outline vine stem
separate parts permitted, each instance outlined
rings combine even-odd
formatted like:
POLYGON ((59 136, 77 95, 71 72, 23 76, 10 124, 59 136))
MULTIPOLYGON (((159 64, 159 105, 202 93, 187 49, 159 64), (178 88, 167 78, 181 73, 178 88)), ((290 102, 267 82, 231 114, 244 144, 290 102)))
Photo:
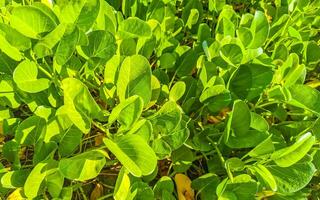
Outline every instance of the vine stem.
POLYGON ((231 172, 228 168, 225 163, 226 163, 224 158, 219 148, 218 149, 218 144, 216 142, 212 141, 212 139, 207 136, 207 138, 212 144, 216 151, 218 156, 224 167, 230 180, 231 180, 232 183, 233 181, 233 176, 231 172))
POLYGON ((85 193, 84 192, 83 188, 81 187, 79 187, 79 189, 82 195, 84 200, 88 200, 88 199, 85 193))
POLYGON ((101 200, 109 198, 113 196, 113 193, 109 193, 111 194, 108 194, 104 196, 99 198, 98 200, 101 200))
POLYGON ((53 76, 41 66, 39 65, 38 64, 38 68, 46 75, 47 75, 51 80, 53 76))

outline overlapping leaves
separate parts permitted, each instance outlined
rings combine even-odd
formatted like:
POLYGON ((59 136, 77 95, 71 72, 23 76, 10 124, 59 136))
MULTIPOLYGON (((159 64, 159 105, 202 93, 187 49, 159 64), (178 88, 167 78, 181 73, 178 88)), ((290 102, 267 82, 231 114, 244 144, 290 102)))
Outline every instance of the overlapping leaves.
POLYGON ((320 155, 318 151, 320 103, 319 84, 319 14, 320 5, 318 1, 254 1, 188 0, 177 1, 159 0, 129 0, 117 1, 89 0, 71 1, 59 0, 55 1, 0 1, 0 140, 1 144, 0 187, 1 198, 10 199, 73 199, 78 194, 88 196, 94 184, 107 190, 93 190, 91 197, 113 194, 113 199, 265 199, 304 199, 319 196, 319 190, 310 183, 318 179, 317 171, 320 167, 320 155), (117 180, 112 180, 108 174, 118 174, 117 180))

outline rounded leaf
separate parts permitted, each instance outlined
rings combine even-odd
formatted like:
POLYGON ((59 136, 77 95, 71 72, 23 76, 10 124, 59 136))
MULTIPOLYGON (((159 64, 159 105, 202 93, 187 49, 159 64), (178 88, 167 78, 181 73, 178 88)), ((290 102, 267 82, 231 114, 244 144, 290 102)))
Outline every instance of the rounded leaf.
POLYGON ((120 161, 124 167, 126 167, 131 174, 138 177, 149 175, 155 170, 157 163, 157 158, 153 150, 146 142, 143 138, 138 135, 132 134, 128 134, 130 135, 125 135, 118 138, 113 141, 109 139, 105 139, 103 140, 106 146, 116 157, 120 161))
POLYGON ((25 60, 19 64, 16 68, 13 74, 13 79, 14 81, 21 90, 27 92, 31 93, 35 93, 48 89, 51 81, 45 78, 37 78, 38 74, 38 67, 36 63, 32 61, 28 60, 25 60))

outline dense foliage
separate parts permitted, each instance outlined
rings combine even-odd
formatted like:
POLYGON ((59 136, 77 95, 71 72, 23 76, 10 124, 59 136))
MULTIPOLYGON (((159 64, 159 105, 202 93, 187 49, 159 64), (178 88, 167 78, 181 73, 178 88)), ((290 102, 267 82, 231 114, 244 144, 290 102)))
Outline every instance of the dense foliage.
POLYGON ((118 200, 141 199, 185 200, 198 199, 209 200, 242 200, 261 199, 284 200, 317 199, 320 195, 319 173, 320 165, 320 94, 317 89, 320 85, 319 67, 320 59, 320 0, 263 0, 259 1, 229 0, 60 0, 53 1, 12 0, 0 0, 0 198, 12 200, 27 199, 114 199, 118 200))

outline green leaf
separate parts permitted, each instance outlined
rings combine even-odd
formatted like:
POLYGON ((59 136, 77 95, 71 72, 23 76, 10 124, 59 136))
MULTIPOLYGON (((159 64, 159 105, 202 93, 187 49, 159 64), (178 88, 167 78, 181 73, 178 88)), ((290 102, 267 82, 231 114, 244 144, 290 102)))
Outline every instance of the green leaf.
POLYGON ((148 104, 151 98, 152 93, 151 84, 151 69, 148 60, 144 57, 139 55, 136 55, 125 58, 121 66, 117 83, 117 93, 121 101, 122 101, 131 96, 136 95, 140 96, 143 100, 145 106, 148 104))
POLYGON ((25 36, 9 25, 8 24, 0 23, 0 35, 3 35, 9 44, 18 49, 22 51, 23 51, 27 50, 31 48, 31 39, 25 36))
POLYGON ((273 153, 275 150, 275 148, 272 140, 270 136, 255 147, 247 154, 251 157, 257 157, 262 156, 264 155, 273 153))
POLYGON ((144 21, 136 17, 130 17, 124 20, 119 24, 118 33, 122 39, 134 38, 145 37, 150 37, 152 33, 151 30, 150 26, 144 21))
MULTIPOLYGON (((240 135, 247 134, 245 133, 249 130, 251 122, 251 114, 247 105, 244 101, 238 100, 236 100, 233 105, 233 107, 232 112, 228 121, 228 127, 230 127, 231 130, 229 131, 233 131, 235 135, 240 135)), ((227 130, 229 132, 228 128, 227 130)))
POLYGON ((154 105, 158 101, 161 91, 161 86, 159 81, 156 76, 152 75, 151 80, 152 95, 149 103, 147 107, 150 107, 154 105))
POLYGON ((142 119, 140 120, 134 124, 134 126, 126 133, 129 134, 135 134, 139 135, 148 142, 152 139, 153 135, 153 130, 152 125, 150 121, 145 119, 142 119))
POLYGON ((225 61, 234 65, 240 64, 242 60, 243 56, 242 48, 235 44, 226 44, 222 46, 220 50, 220 53, 222 57, 225 61))
POLYGON ((199 17, 199 11, 196 9, 191 9, 190 12, 188 19, 186 23, 186 26, 190 29, 191 29, 193 25, 197 24, 199 17))
POLYGON ((221 11, 225 4, 226 4, 226 0, 209 0, 209 10, 211 11, 215 10, 213 11, 217 12, 221 11))
POLYGON ((269 130, 269 125, 267 121, 260 115, 256 113, 252 112, 251 113, 251 118, 250 127, 254 129, 259 131, 264 132, 269 130))
MULTIPOLYGON (((258 130, 250 129, 250 126, 254 127, 257 126, 254 119, 252 124, 251 113, 248 107, 245 102, 240 100, 236 100, 233 107, 233 111, 230 116, 227 126, 225 130, 225 142, 229 147, 236 148, 245 148, 254 147, 264 140, 268 137, 268 133, 262 129, 264 127, 257 127, 257 129, 261 129, 262 131, 258 130)), ((259 116, 259 120, 262 120, 259 116)))
POLYGON ((147 183, 141 181, 137 181, 132 184, 131 189, 132 193, 131 194, 128 198, 129 199, 137 199, 146 200, 150 200, 154 199, 154 196, 153 191, 147 183))
POLYGON ((243 26, 239 27, 239 28, 237 33, 239 38, 244 46, 247 47, 252 41, 253 37, 252 33, 250 29, 246 27, 241 27, 243 26))
POLYGON ((171 178, 167 176, 162 176, 157 182, 154 186, 153 190, 156 198, 157 197, 159 198, 163 197, 163 192, 166 191, 171 194, 172 193, 174 192, 174 184, 171 178))
POLYGON ((19 156, 20 146, 15 140, 11 140, 6 142, 5 142, 2 148, 2 153, 3 157, 7 159, 9 162, 13 163, 14 166, 13 166, 15 169, 15 166, 20 167, 20 160, 19 156))
POLYGON ((0 51, 0 63, 2 67, 0 68, 0 72, 8 74, 12 74, 15 68, 18 64, 18 62, 14 60, 7 56, 4 52, 0 51))
MULTIPOLYGON (((70 59, 76 48, 76 46, 78 43, 80 39, 80 31, 76 26, 73 31, 65 33, 60 42, 56 50, 54 57, 54 61, 59 65, 63 65, 70 59)), ((61 70, 61 69, 56 69, 60 74, 61 70)))
POLYGON ((115 187, 113 194, 114 199, 116 200, 120 200, 124 198, 125 196, 125 198, 131 194, 130 189, 132 182, 129 172, 127 171, 125 167, 122 167, 118 175, 115 187))
POLYGON ((171 156, 172 160, 173 166, 174 171, 180 173, 186 172, 190 167, 195 159, 195 157, 192 151, 188 148, 184 146, 183 146, 178 149, 172 152, 171 156))
POLYGON ((299 62, 299 58, 297 54, 290 54, 286 61, 281 67, 280 69, 282 73, 284 84, 285 87, 289 87, 295 84, 300 82, 302 79, 303 81, 302 82, 304 82, 306 72, 306 68, 304 65, 300 65, 299 62))
POLYGON ((272 69, 269 67, 261 65, 255 64, 248 64, 244 65, 241 65, 232 75, 232 76, 229 81, 228 85, 228 89, 235 95, 239 98, 242 99, 246 99, 250 101, 260 96, 263 91, 271 82, 273 75, 272 69))
POLYGON ((59 0, 55 3, 59 6, 60 10, 60 11, 58 16, 61 23, 64 23, 75 24, 81 29, 85 31, 89 30, 90 28, 94 23, 99 13, 100 9, 100 4, 103 2, 99 0, 70 0, 72 1, 64 0, 59 0))
MULTIPOLYGON (((158 138, 153 141, 152 146, 154 150, 157 154, 158 156, 163 157, 168 155, 173 151, 181 147, 187 140, 190 134, 190 132, 188 128, 188 119, 181 119, 181 120, 173 130, 169 132, 167 132, 170 124, 165 123, 160 126, 160 124, 156 124, 158 125, 156 126, 153 124, 154 135, 155 133, 157 137, 158 138)), ((157 123, 161 122, 157 121, 157 123)))
POLYGON ((103 140, 106 146, 117 158, 129 171, 132 175, 139 177, 151 174, 155 170, 157 162, 157 158, 154 152, 151 147, 147 144, 145 140, 138 135, 129 134, 131 135, 125 135, 118 138, 113 141, 109 139, 105 139, 103 140))
POLYGON ((127 56, 132 56, 138 53, 136 52, 137 48, 137 44, 134 38, 129 38, 127 39, 121 40, 120 45, 119 43, 119 47, 120 55, 127 56))
POLYGON ((1 75, 0 78, 0 101, 1 103, 0 104, 8 106, 12 108, 16 108, 20 106, 19 99, 15 91, 14 84, 11 76, 7 75, 1 75))
POLYGON ((261 179, 265 181, 267 184, 273 191, 277 191, 277 184, 274 177, 273 176, 270 172, 264 165, 258 164, 257 165, 252 167, 253 169, 261 179))
POLYGON ((317 114, 318 115, 320 115, 320 92, 317 90, 306 85, 295 84, 290 87, 289 86, 290 95, 288 99, 287 100, 288 103, 301 108, 309 110, 317 114))
MULTIPOLYGON (((98 0, 84 0, 85 3, 82 8, 77 18, 76 23, 79 28, 85 30, 85 31, 89 30, 96 20, 100 11, 100 4, 104 1, 98 0)), ((75 7, 75 5, 80 1, 75 1, 73 0, 71 5, 75 7)))
POLYGON ((89 129, 90 129, 90 125, 92 118, 101 118, 101 110, 100 108, 91 95, 86 85, 77 79, 73 78, 67 78, 62 81, 62 83, 64 94, 64 106, 65 112, 74 124, 78 128, 84 133, 88 133, 89 129))
POLYGON ((193 49, 189 49, 191 50, 186 51, 179 59, 177 63, 178 65, 177 70, 176 68, 176 73, 179 77, 188 76, 186 75, 191 75, 193 70, 195 67, 197 62, 198 56, 195 50, 193 49))
POLYGON ((202 18, 203 12, 203 8, 202 3, 198 0, 189 0, 191 1, 187 1, 184 6, 182 11, 182 15, 181 17, 184 23, 191 29, 192 26, 194 26, 194 29, 196 32, 197 28, 197 27, 202 18))
POLYGON ((19 144, 32 145, 36 144, 39 140, 43 137, 46 130, 46 122, 44 119, 37 116, 31 116, 23 121, 17 128, 15 136, 15 139, 19 144))
POLYGON ((34 47, 35 54, 40 58, 53 54, 53 49, 56 45, 62 38, 64 34, 67 27, 65 24, 59 24, 54 30, 49 33, 44 37, 39 40, 39 41, 34 47))
POLYGON ((276 182, 278 190, 278 192, 283 193, 291 193, 296 192, 300 190, 306 186, 311 180, 316 170, 316 169, 312 163, 297 163, 289 167, 280 167, 275 165, 269 166, 267 168, 273 176, 276 182))
POLYGON ((264 140, 269 136, 268 132, 262 132, 255 130, 249 130, 243 135, 231 135, 226 143, 229 147, 234 148, 251 148, 256 146, 264 140))
POLYGON ((318 63, 320 61, 320 57, 319 55, 320 51, 320 47, 319 46, 316 42, 312 41, 310 41, 307 45, 305 52, 305 55, 307 63, 314 64, 318 63))
POLYGON ((166 69, 173 68, 176 62, 176 58, 175 54, 171 53, 163 53, 160 58, 160 66, 161 68, 166 69))
POLYGON ((184 95, 186 88, 186 86, 184 82, 183 81, 179 81, 175 83, 172 87, 169 94, 169 99, 173 101, 177 101, 184 95))
POLYGON ((132 126, 139 118, 142 112, 143 108, 143 101, 141 97, 134 95, 123 101, 113 109, 109 117, 109 123, 113 123, 114 121, 118 120, 121 125, 121 130, 129 130, 132 126))
POLYGON ((57 161, 49 161, 47 162, 42 162, 37 164, 32 170, 25 183, 24 188, 24 192, 25 194, 28 198, 32 199, 38 196, 43 189, 43 184, 42 184, 47 176, 53 173, 58 169, 56 168, 55 168, 57 164, 57 161))
POLYGON ((255 199, 255 196, 257 192, 258 187, 257 182, 254 181, 249 175, 245 174, 242 174, 235 177, 234 178, 232 183, 231 180, 223 181, 218 185, 217 190, 217 194, 219 198, 224 199, 236 199, 234 200, 241 199, 255 199))
POLYGON ((64 182, 64 178, 60 172, 59 171, 55 171, 57 172, 51 174, 46 177, 46 183, 45 183, 47 187, 48 191, 51 196, 55 198, 59 197, 61 192, 62 192, 64 182))
POLYGON ((202 103, 206 104, 208 108, 212 113, 216 113, 221 111, 221 110, 229 105, 231 101, 231 96, 230 92, 226 89, 224 84, 218 83, 213 83, 217 85, 213 85, 208 87, 209 83, 212 79, 211 78, 209 82, 208 82, 206 87, 202 92, 199 99, 202 103))
POLYGON ((288 167, 294 164, 303 158, 308 152, 311 148, 315 142, 315 137, 309 132, 296 139, 298 140, 292 145, 288 147, 275 151, 271 156, 271 158, 278 166, 283 167, 288 167))
POLYGON ((120 56, 118 55, 114 55, 106 64, 104 74, 104 82, 107 84, 117 85, 116 84, 118 76, 118 72, 122 61, 120 56))
POLYGON ((148 118, 151 122, 153 124, 154 132, 160 132, 165 135, 169 135, 178 125, 181 122, 182 116, 181 108, 174 102, 172 101, 168 101, 168 102, 164 104, 158 112, 148 118))
POLYGON ((18 61, 22 60, 23 57, 19 50, 15 47, 11 45, 1 33, 0 34, 0 44, 1 42, 0 50, 6 54, 11 58, 16 61, 18 61))
POLYGON ((225 166, 228 170, 235 171, 242 171, 244 169, 245 165, 245 163, 240 159, 236 157, 232 157, 234 158, 229 158, 227 161, 226 159, 225 166))
POLYGON ((93 31, 88 34, 89 44, 88 46, 82 46, 81 48, 85 55, 91 58, 101 58, 105 60, 108 60, 115 54, 116 50, 116 41, 114 37, 111 33, 105 31, 99 30, 95 30, 97 31, 93 31))
POLYGON ((85 181, 97 177, 100 172, 105 165, 106 164, 106 160, 105 158, 106 154, 104 151, 100 150, 92 150, 77 155, 69 158, 65 158, 60 160, 59 163, 59 170, 63 175, 65 177, 71 180, 85 181))
POLYGON ((96 24, 93 26, 99 30, 104 30, 108 31, 114 35, 115 35, 116 30, 117 26, 117 21, 116 17, 115 8, 110 5, 109 6, 110 2, 103 1, 100 3, 101 5, 100 11, 96 20, 96 24))
POLYGON ((250 43, 249 48, 257 48, 262 46, 268 37, 269 31, 269 24, 264 12, 260 11, 256 11, 250 28, 251 31, 253 36, 252 42, 250 43))
POLYGON ((58 150, 60 155, 63 157, 70 156, 77 148, 80 145, 81 141, 83 135, 81 131, 73 125, 68 129, 67 130, 60 134, 60 138, 58 150))
POLYGON ((10 19, 10 25, 24 35, 31 38, 35 39, 39 39, 43 33, 49 32, 53 30, 57 24, 56 25, 56 21, 51 18, 46 12, 38 7, 32 6, 18 6, 13 9, 12 12, 10 19))
POLYGON ((160 23, 162 22, 165 16, 165 5, 163 1, 151 1, 151 3, 149 7, 148 5, 147 18, 148 19, 154 19, 158 21, 160 23))
POLYGON ((192 181, 192 185, 191 185, 193 189, 197 190, 197 195, 195 195, 201 198, 199 199, 206 200, 210 200, 217 199, 216 193, 211 191, 215 191, 215 190, 218 185, 220 181, 218 176, 215 174, 211 173, 207 173, 207 174, 201 176, 192 181))
POLYGON ((233 9, 232 6, 228 5, 226 6, 224 6, 219 16, 218 21, 215 32, 216 32, 216 34, 215 38, 219 41, 228 36, 234 37, 236 28, 235 26, 235 22, 236 22, 234 18, 235 18, 236 14, 233 9))
MULTIPOLYGON (((201 23, 199 26, 197 36, 198 41, 203 44, 206 40, 209 40, 212 36, 211 30, 209 26, 205 23, 201 23)), ((209 59, 210 61, 210 58, 209 59)))
POLYGON ((22 169, 21 170, 11 171, 8 172, 3 174, 0 181, 1 181, 1 187, 13 189, 16 188, 23 187, 23 186, 25 183, 28 176, 29 176, 30 170, 22 169))
POLYGON ((52 159, 53 159, 54 155, 55 152, 58 146, 57 143, 52 141, 47 143, 40 141, 35 145, 34 149, 33 162, 35 164, 36 164, 45 160, 52 159))
POLYGON ((38 78, 38 67, 36 63, 32 61, 28 60, 24 60, 17 66, 13 74, 13 79, 14 81, 21 90, 27 92, 31 93, 35 93, 48 89, 51 81, 45 78, 38 78))

